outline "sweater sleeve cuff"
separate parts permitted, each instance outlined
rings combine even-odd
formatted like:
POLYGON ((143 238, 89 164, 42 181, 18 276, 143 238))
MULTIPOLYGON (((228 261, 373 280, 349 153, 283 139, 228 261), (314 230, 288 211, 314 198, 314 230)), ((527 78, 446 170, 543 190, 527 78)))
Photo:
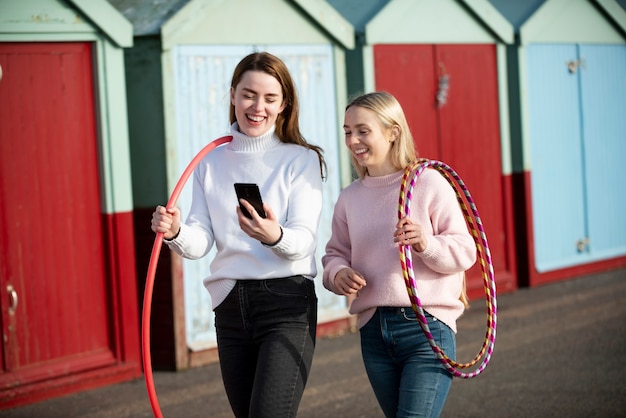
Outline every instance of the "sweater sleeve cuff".
POLYGON ((180 228, 177 234, 171 239, 164 239, 163 241, 171 250, 180 255, 184 254, 183 253, 183 246, 186 241, 187 233, 185 226, 181 222, 180 228))
POLYGON ((334 293, 339 294, 340 294, 336 286, 335 285, 335 279, 338 272, 345 268, 349 268, 349 266, 345 265, 338 265, 334 267, 333 267, 329 270, 328 281, 327 286, 328 284, 328 289, 334 293))
POLYGON ((269 243, 261 242, 263 246, 271 248, 276 246, 283 240, 284 234, 284 229, 279 224, 280 231, 280 235, 278 239, 273 243, 269 243))
POLYGON ((281 225, 281 236, 278 242, 273 245, 269 246, 272 250, 279 254, 285 254, 292 248, 293 242, 293 235, 289 229, 284 229, 281 225))

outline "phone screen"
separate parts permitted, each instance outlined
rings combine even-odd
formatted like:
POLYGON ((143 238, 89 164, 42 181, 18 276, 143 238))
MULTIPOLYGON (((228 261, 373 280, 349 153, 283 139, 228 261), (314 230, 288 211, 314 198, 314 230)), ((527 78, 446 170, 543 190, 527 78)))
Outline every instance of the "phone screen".
MULTIPOLYGON (((254 208, 261 218, 266 218, 266 214, 263 208, 263 204, 259 189, 257 184, 249 183, 235 183, 234 185, 238 200, 239 199, 243 199, 250 203, 254 208)), ((247 218, 252 219, 252 216, 244 206, 240 204, 240 207, 243 213, 247 218)))

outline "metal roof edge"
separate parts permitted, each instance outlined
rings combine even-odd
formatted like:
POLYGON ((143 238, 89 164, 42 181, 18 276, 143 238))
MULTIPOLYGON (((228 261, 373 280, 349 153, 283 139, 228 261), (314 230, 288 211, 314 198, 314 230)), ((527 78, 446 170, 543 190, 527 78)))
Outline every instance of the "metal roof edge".
POLYGON ((472 11, 477 17, 483 21, 496 36, 504 43, 513 44, 515 39, 513 26, 491 3, 486 0, 458 0, 472 11))
POLYGON ((616 0, 593 0, 604 11, 626 37, 626 10, 624 10, 616 0))
POLYGON ((540 23, 542 19, 550 18, 553 16, 556 18, 559 8, 554 5, 560 2, 562 3, 568 0, 547 0, 538 7, 535 11, 519 28, 520 42, 523 44, 526 39, 533 33, 536 31, 536 26, 540 23))
POLYGON ((325 1, 313 0, 289 0, 296 4, 304 11, 324 28, 327 32, 347 49, 353 49, 355 46, 355 31, 353 25, 346 20, 334 7, 325 1))
MULTIPOLYGON (((526 22, 522 24, 519 30, 520 38, 520 42, 523 44, 527 38, 533 34, 536 29, 541 23, 546 21, 557 20, 557 17, 561 10, 569 4, 570 0, 546 0, 533 14, 526 22)), ((588 0, 589 3, 598 10, 598 13, 604 13, 606 19, 613 22, 622 35, 626 37, 626 11, 614 0, 588 0)))
POLYGON ((195 25, 195 19, 202 14, 203 9, 210 6, 212 2, 199 2, 192 0, 190 0, 160 26, 160 32, 162 45, 162 49, 165 51, 169 50, 175 43, 172 39, 175 39, 183 33, 187 32, 191 26, 195 25))
MULTIPOLYGON (((287 0, 287 3, 292 3, 302 10, 313 19, 334 39, 340 43, 346 48, 353 49, 355 45, 354 27, 335 9, 330 4, 325 1, 313 0, 287 0)), ((161 35, 163 42, 163 49, 168 50, 172 46, 170 40, 186 30, 189 26, 193 24, 192 20, 197 16, 202 14, 204 9, 212 6, 219 2, 218 0, 202 1, 190 0, 167 21, 161 27, 161 35)))
MULTIPOLYGON (((452 0, 457 7, 465 13, 474 18, 479 25, 483 26, 496 41, 500 41, 506 44, 513 44, 515 41, 515 30, 512 24, 487 0, 452 0)), ((391 0, 382 7, 375 16, 372 17, 365 25, 365 37, 368 38, 368 28, 385 9, 393 6, 395 0, 391 0)))
POLYGON ((83 13, 101 30, 114 42, 120 47, 126 48, 133 46, 133 28, 132 23, 127 20, 112 4, 105 0, 68 0, 83 13))

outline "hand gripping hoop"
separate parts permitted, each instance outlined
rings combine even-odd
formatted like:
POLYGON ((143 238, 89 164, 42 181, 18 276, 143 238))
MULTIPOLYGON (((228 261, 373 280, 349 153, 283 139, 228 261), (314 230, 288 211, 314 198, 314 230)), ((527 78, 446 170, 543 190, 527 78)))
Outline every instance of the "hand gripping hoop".
POLYGON ((482 273, 484 291, 486 297, 487 323, 485 339, 481 349, 474 359, 468 363, 460 364, 449 358, 437 345, 430 331, 418 294, 413 270, 411 250, 411 245, 399 245, 400 260, 407 289, 412 307, 416 314, 420 325, 434 352, 445 367, 454 377, 473 378, 482 372, 486 367, 492 355, 496 336, 496 320, 497 314, 496 289, 493 266, 485 232, 476 206, 466 186, 460 177, 451 167, 440 161, 435 160, 419 159, 406 167, 402 180, 399 198, 398 216, 399 220, 410 215, 410 206, 413 188, 420 174, 428 167, 438 170, 455 190, 456 196, 476 245, 482 273), (475 365, 482 357, 482 361, 477 369, 469 373, 462 372, 457 369, 466 369, 475 365), (463 199, 464 195, 471 209, 471 215, 463 199))
MULTIPOLYGON (((164 237, 164 233, 157 233, 154 242, 148 269, 144 293, 144 300, 142 316, 142 348, 144 375, 148 393, 154 416, 158 418, 162 418, 162 413, 159 406, 156 394, 152 372, 150 345, 150 320, 153 289, 157 264, 164 237)), ((232 136, 224 136, 213 141, 204 147, 194 158, 189 164, 178 181, 166 206, 168 208, 174 207, 183 188, 186 182, 196 167, 206 155, 218 146, 231 141, 232 136)))

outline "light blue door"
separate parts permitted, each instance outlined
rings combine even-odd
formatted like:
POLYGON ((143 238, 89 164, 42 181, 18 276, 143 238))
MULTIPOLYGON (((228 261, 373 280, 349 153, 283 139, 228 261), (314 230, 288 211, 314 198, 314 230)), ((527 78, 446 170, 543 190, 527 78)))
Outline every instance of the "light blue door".
POLYGON ((539 273, 605 259, 626 254, 626 185, 621 179, 620 165, 626 156, 626 46, 582 45, 529 45, 527 50, 529 127, 535 267, 539 273))
POLYGON ((626 182, 623 177, 626 170, 626 45, 580 45, 580 58, 583 66, 580 72, 582 99, 582 112, 584 116, 583 129, 586 183, 588 232, 589 236, 588 250, 592 259, 602 259, 626 254, 626 182))
MULTIPOLYGON (((266 45, 262 47, 249 45, 216 46, 212 45, 177 46, 174 65, 175 70, 176 120, 176 139, 173 149, 178 167, 175 173, 170 173, 171 181, 176 181, 182 171, 200 149, 213 139, 228 134, 230 126, 228 108, 230 102, 229 89, 233 70, 242 57, 256 50, 264 50, 279 56, 286 64, 294 79, 300 102, 300 126, 303 134, 307 140, 323 148, 328 166, 327 179, 323 184, 323 195, 324 203, 318 235, 317 258, 318 275, 316 279, 318 302, 318 322, 323 323, 347 316, 346 299, 323 290, 321 282, 322 268, 320 260, 330 235, 330 228, 334 204, 340 191, 339 160, 339 145, 335 80, 334 55, 332 45, 266 45)), ((210 274, 209 263, 215 253, 214 248, 202 261, 183 260, 186 334, 188 347, 194 351, 210 348, 216 345, 216 336, 213 313, 210 298, 202 283, 202 279, 210 274)), ((184 214, 188 212, 191 201, 191 187, 185 187, 177 204, 184 214)))
POLYGON ((535 257, 536 269, 541 272, 558 268, 576 263, 580 254, 576 246, 577 241, 586 236, 585 195, 582 187, 584 176, 584 161, 582 153, 582 144, 579 85, 576 73, 570 73, 566 63, 577 58, 576 46, 548 45, 530 45, 528 49, 528 97, 531 162, 531 184, 535 257))

